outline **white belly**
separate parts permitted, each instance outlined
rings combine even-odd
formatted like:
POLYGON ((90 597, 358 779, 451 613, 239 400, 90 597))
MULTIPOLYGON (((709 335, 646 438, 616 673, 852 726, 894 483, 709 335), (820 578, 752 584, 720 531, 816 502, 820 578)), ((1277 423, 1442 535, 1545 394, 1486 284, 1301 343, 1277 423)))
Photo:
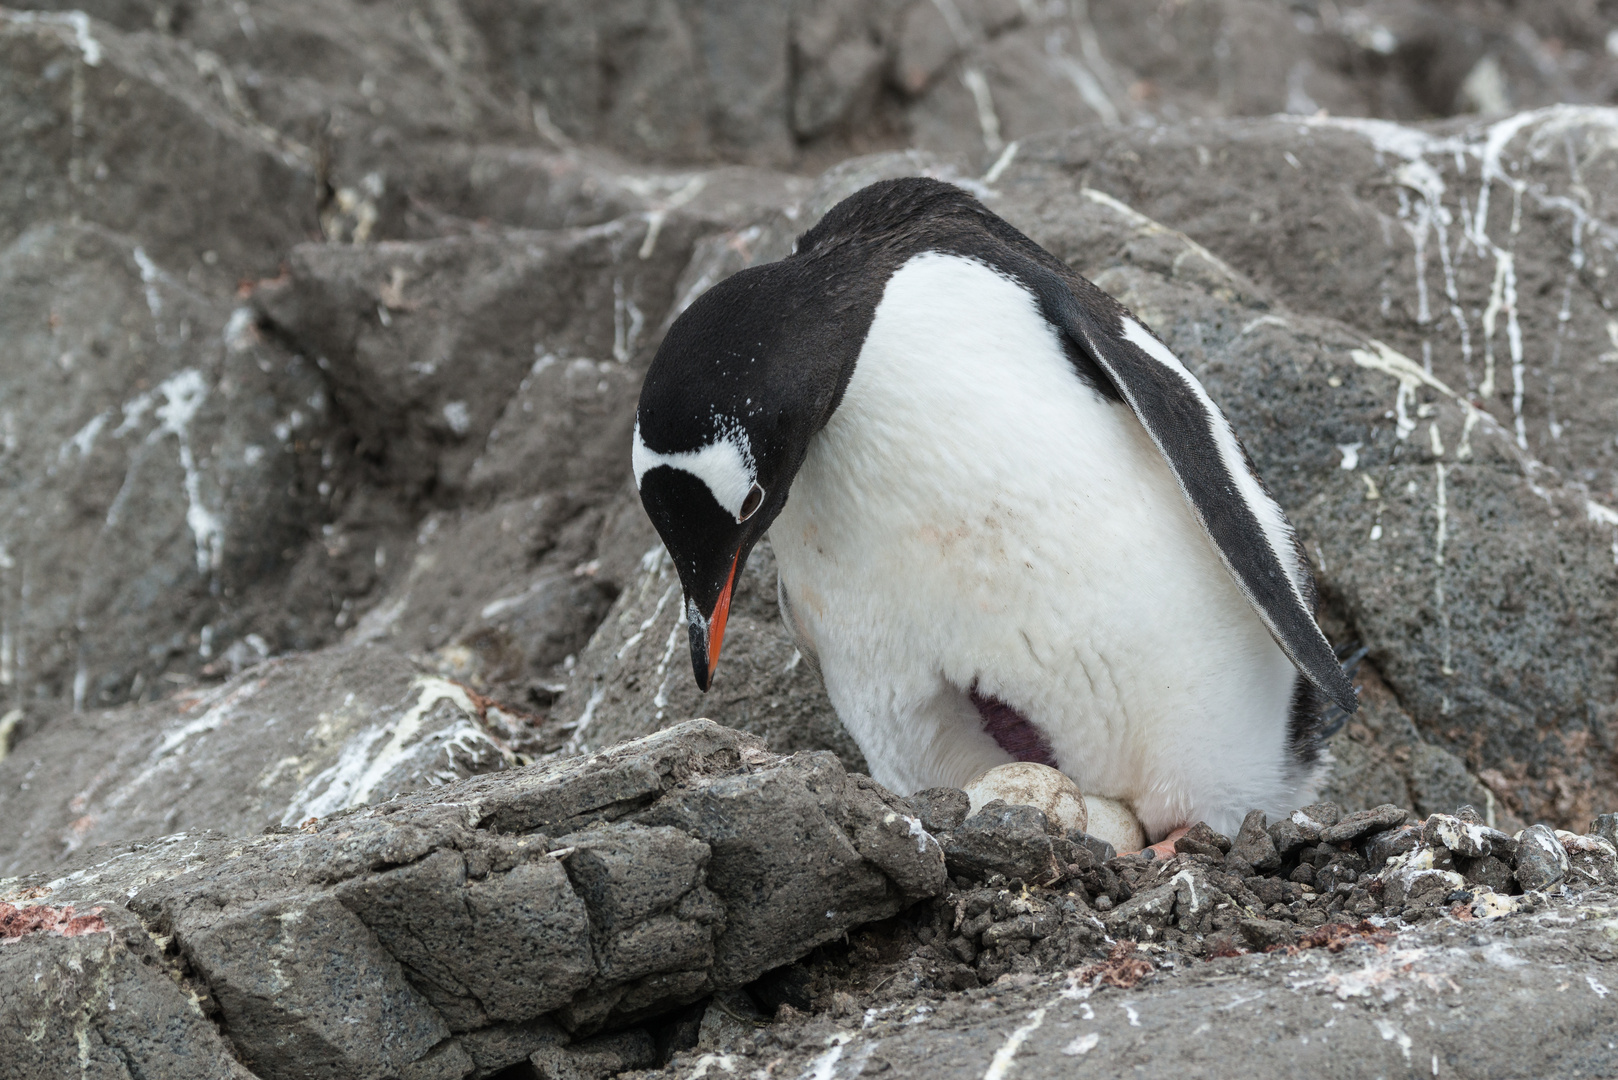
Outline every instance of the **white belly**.
POLYGON ((1127 406, 1107 401, 1081 383, 1029 292, 981 264, 951 255, 917 256, 890 279, 845 396, 829 424, 814 440, 770 537, 794 614, 817 653, 831 701, 868 759, 877 780, 903 793, 939 784, 958 785, 1010 757, 984 731, 964 691, 972 686, 1011 705, 1042 729, 1061 767, 1086 792, 1127 800, 1153 835, 1199 817, 1229 833, 1248 808, 1291 809, 1309 784, 1288 754, 1287 731, 1295 671, 1234 584, 1190 511, 1168 467, 1127 406))

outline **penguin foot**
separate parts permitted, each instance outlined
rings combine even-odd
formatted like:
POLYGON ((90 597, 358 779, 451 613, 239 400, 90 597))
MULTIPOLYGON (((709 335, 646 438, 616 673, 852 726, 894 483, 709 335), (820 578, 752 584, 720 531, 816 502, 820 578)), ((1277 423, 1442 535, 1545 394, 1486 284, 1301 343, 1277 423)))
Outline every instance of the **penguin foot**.
POLYGON ((1183 826, 1170 832, 1163 840, 1134 852, 1120 852, 1120 855, 1151 853, 1151 857, 1158 859, 1166 859, 1171 858, 1176 854, 1175 841, 1187 834, 1189 827, 1183 826))

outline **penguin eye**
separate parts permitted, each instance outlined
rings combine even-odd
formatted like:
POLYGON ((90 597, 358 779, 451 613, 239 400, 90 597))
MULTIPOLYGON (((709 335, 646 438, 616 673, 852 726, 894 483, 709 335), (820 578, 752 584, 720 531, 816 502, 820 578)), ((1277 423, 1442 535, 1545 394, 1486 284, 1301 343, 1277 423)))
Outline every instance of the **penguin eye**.
POLYGON ((737 519, 738 523, 744 522, 754 515, 762 503, 765 493, 764 489, 755 481, 740 509, 737 519))

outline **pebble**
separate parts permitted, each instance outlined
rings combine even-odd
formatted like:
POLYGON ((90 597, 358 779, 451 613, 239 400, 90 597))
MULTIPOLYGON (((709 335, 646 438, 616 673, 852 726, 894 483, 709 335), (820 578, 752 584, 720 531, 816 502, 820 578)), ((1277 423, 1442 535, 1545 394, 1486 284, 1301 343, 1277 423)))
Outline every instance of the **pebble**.
POLYGON ((969 814, 970 800, 965 792, 957 788, 941 787, 925 789, 908 796, 907 800, 916 811, 924 829, 933 834, 952 831, 960 827, 969 814))
POLYGON ((1318 842, 1318 830, 1311 830, 1313 835, 1307 835, 1292 818, 1286 818, 1269 825, 1268 834, 1279 857, 1285 859, 1298 849, 1306 844, 1318 842))
POLYGON ((1322 831, 1321 841, 1333 844, 1357 841, 1363 836, 1393 828, 1405 823, 1409 813, 1404 809, 1388 803, 1371 809, 1352 813, 1322 831))
POLYGON ((1365 844, 1363 849, 1371 870, 1378 870, 1391 858, 1414 850, 1421 843, 1422 829, 1420 825, 1411 825, 1374 834, 1365 844))
POLYGON ((1232 844, 1229 838, 1215 832, 1204 822, 1197 822, 1190 827, 1185 835, 1177 839, 1174 846, 1177 852, 1203 855, 1212 858, 1217 862, 1223 862, 1224 854, 1231 849, 1232 844))
POLYGON ((1274 919, 1243 919, 1237 925, 1238 930, 1249 946, 1256 951, 1264 951, 1273 947, 1294 944, 1298 938, 1298 930, 1294 924, 1274 919))
POLYGON ((1590 824, 1586 831, 1587 834, 1599 837, 1618 848, 1618 813, 1607 813, 1598 816, 1590 824))
POLYGON ((1247 862, 1256 871, 1266 871, 1278 869, 1281 864, 1281 856, 1274 841, 1267 830, 1267 817, 1262 810, 1252 810, 1245 817, 1233 845, 1233 853, 1247 862))
POLYGON ((1516 880, 1525 891, 1540 890, 1561 882, 1566 875, 1569 867, 1567 854, 1552 828, 1543 824, 1536 824, 1522 831, 1517 837, 1519 844, 1516 860, 1516 880))

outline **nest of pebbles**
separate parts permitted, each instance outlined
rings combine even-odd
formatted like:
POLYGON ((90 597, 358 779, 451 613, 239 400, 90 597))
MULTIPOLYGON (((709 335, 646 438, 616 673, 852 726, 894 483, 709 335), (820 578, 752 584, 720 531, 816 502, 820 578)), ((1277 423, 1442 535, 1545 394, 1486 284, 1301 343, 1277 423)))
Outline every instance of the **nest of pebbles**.
MULTIPOLYGON (((1156 969, 1241 953, 1322 948, 1337 952, 1353 942, 1386 942, 1399 927, 1439 918, 1480 919, 1543 906, 1548 892, 1618 884, 1618 814, 1602 814, 1582 835, 1539 824, 1510 835, 1491 827, 1472 806, 1422 819, 1392 804, 1346 814, 1333 803, 1315 803, 1274 822, 1255 809, 1233 838, 1198 822, 1177 843, 1174 857, 1119 856, 1107 845, 1080 832, 1063 834, 1036 808, 992 802, 970 817, 963 792, 933 788, 909 797, 923 825, 942 845, 951 879, 946 892, 885 926, 862 931, 835 960, 823 956, 782 975, 804 992, 860 983, 855 968, 886 972, 881 981, 899 992, 969 990, 1008 975, 1068 970, 1093 983, 1131 987, 1156 969)), ((781 1000, 809 1006, 790 991, 781 1000)))

